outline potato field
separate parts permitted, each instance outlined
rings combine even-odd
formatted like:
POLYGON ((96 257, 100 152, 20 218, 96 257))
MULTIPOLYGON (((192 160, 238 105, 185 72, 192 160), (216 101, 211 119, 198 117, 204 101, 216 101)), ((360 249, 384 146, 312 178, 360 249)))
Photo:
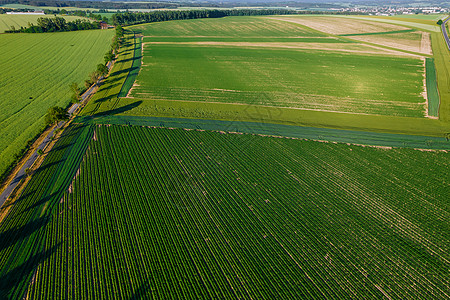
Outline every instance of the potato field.
POLYGON ((0 226, 3 241, 8 241, 0 251, 2 295, 27 295, 30 299, 53 298, 137 298, 141 297, 212 298, 232 299, 237 298, 378 298, 388 294, 391 298, 428 297, 443 299, 449 296, 449 202, 450 184, 448 180, 449 157, 447 152, 422 152, 417 150, 376 148, 222 132, 128 126, 87 126, 73 125, 61 139, 40 173, 36 174, 9 216, 0 226), (20 286, 11 285, 10 273, 24 278, 20 286), (78 153, 79 159, 70 159, 69 153, 78 153), (32 238, 36 243, 30 248, 32 238), (14 228, 22 228, 19 234, 14 228))

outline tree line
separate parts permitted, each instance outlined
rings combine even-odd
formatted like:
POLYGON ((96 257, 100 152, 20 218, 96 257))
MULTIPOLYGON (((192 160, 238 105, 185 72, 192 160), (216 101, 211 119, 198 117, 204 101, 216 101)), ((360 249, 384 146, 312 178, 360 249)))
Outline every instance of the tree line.
POLYGON ((100 29, 100 23, 96 21, 92 22, 85 20, 81 20, 79 19, 72 21, 67 22, 64 18, 58 17, 50 18, 42 17, 37 19, 37 25, 31 24, 29 22, 29 27, 21 27, 20 29, 16 29, 13 25, 10 30, 4 32, 9 33, 16 33, 20 32, 27 33, 36 33, 53 32, 76 31, 81 30, 100 29))
POLYGON ((220 18, 228 16, 246 16, 269 15, 283 15, 306 14, 353 14, 346 12, 328 12, 306 11, 302 11, 286 9, 241 9, 219 10, 211 9, 213 10, 199 10, 173 11, 156 11, 143 13, 143 12, 132 13, 128 12, 114 14, 111 18, 114 25, 130 25, 144 23, 148 23, 175 20, 195 19, 204 18, 220 18))

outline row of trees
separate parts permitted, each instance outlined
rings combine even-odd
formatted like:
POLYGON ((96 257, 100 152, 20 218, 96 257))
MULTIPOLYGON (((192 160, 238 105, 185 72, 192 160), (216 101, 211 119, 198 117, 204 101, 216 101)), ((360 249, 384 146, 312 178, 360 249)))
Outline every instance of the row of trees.
MULTIPOLYGON (((200 10, 178 11, 156 11, 144 13, 140 12, 136 13, 124 12, 126 13, 116 13, 111 17, 113 24, 128 25, 143 23, 148 23, 175 20, 206 18, 220 18, 228 16, 241 16, 264 15, 281 15, 304 14, 316 14, 319 12, 310 11, 301 11, 286 9, 240 9, 220 10, 211 10, 200 10)), ((320 12, 322 14, 344 14, 340 12, 320 12)), ((349 14, 351 13, 344 13, 349 14)))
POLYGON ((67 22, 64 18, 58 17, 50 18, 42 17, 37 19, 37 25, 31 24, 29 22, 29 27, 26 28, 22 27, 19 29, 17 29, 13 26, 11 26, 11 30, 5 32, 10 33, 15 33, 19 32, 32 33, 55 32, 73 31, 84 30, 96 29, 100 29, 100 23, 96 21, 92 22, 86 20, 82 20, 78 19, 73 21, 67 22))
POLYGON ((124 30, 119 24, 116 28, 116 33, 113 39, 110 50, 104 55, 104 64, 98 64, 96 70, 90 73, 88 78, 84 82, 84 87, 79 87, 77 83, 73 83, 69 86, 72 93, 71 99, 73 103, 83 100, 82 99, 81 95, 92 85, 96 83, 99 77, 104 76, 108 73, 108 66, 107 68, 108 63, 114 61, 117 51, 121 44, 123 40, 124 30))

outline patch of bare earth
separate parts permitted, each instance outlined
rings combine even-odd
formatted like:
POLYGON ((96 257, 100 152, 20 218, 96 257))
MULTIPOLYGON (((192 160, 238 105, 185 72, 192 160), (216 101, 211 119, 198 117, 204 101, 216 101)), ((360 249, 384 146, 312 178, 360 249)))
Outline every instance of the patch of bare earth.
POLYGON ((402 33, 382 35, 353 36, 349 38, 359 41, 367 42, 406 51, 408 51, 425 54, 432 54, 430 39, 429 33, 422 32, 415 33, 413 34, 418 34, 421 36, 417 39, 404 39, 402 33))
POLYGON ((330 34, 338 35, 345 34, 354 34, 367 33, 382 32, 404 30, 411 29, 402 26, 391 24, 376 22, 361 20, 350 19, 338 17, 268 17, 272 19, 291 22, 303 25, 311 28, 320 31, 330 34))

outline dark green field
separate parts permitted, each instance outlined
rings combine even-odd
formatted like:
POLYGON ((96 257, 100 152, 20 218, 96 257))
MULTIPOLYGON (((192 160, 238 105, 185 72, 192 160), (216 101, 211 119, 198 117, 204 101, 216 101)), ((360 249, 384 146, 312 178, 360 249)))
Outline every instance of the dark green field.
POLYGON ((426 152, 403 149, 383 149, 252 135, 176 129, 114 126, 71 127, 42 168, 48 171, 37 173, 0 229, 4 245, 0 252, 2 295, 27 295, 32 299, 99 297, 112 298, 249 298, 381 298, 383 294, 393 298, 424 298, 443 299, 449 296, 449 222, 450 213, 448 172, 450 163, 448 153, 426 152), (77 172, 78 161, 70 162, 63 152, 83 150, 85 141, 91 141, 77 172), (51 176, 48 184, 41 184, 55 168, 61 171, 51 176), (68 147, 67 141, 79 134, 78 142, 68 147), (21 279, 21 286, 15 283, 14 278, 21 279), (36 243, 29 249, 32 238, 36 243))

